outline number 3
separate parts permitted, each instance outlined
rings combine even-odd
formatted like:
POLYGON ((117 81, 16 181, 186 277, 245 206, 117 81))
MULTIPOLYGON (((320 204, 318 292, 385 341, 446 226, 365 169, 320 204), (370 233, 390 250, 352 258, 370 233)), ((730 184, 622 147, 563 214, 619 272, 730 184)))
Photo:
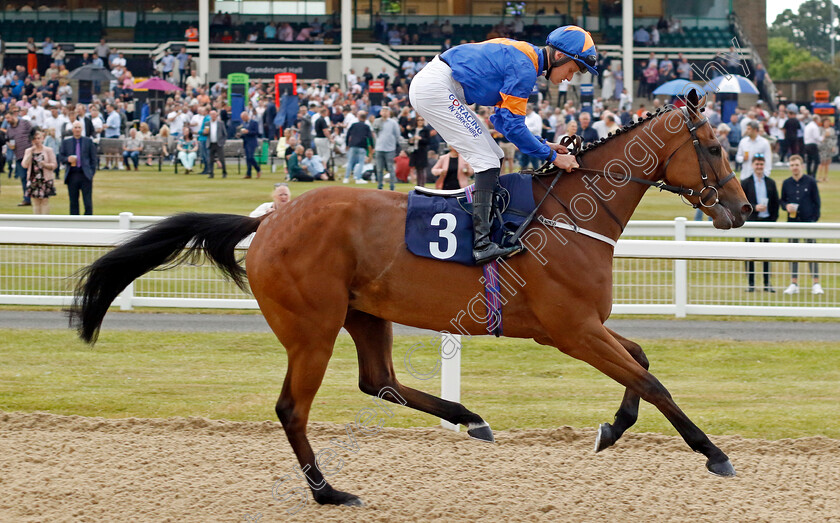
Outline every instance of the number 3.
POLYGON ((436 227, 441 225, 441 222, 445 222, 443 229, 439 231, 440 238, 446 241, 446 250, 440 251, 439 242, 430 242, 429 246, 432 256, 438 259, 448 259, 455 255, 457 244, 457 238, 452 234, 456 226, 456 217, 450 213, 438 213, 433 216, 431 220, 431 226, 436 227))

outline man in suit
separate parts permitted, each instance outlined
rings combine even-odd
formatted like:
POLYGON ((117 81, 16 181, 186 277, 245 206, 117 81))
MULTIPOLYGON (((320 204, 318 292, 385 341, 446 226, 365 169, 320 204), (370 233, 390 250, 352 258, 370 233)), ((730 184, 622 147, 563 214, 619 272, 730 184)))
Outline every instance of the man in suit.
POLYGON ((73 121, 72 136, 62 141, 59 154, 59 162, 67 166, 64 179, 68 189, 68 195, 70 202, 70 215, 79 215, 79 193, 81 192, 85 210, 85 215, 93 215, 92 192, 92 180, 95 173, 97 157, 95 145, 91 139, 82 135, 83 121, 73 121))
POLYGON ((243 179, 251 179, 252 166, 256 171, 256 177, 260 178, 261 173, 259 165, 255 158, 255 153, 257 148, 259 131, 258 122, 250 117, 248 112, 243 111, 241 114, 242 124, 240 131, 243 141, 243 146, 246 158, 247 172, 243 179))
MULTIPOLYGON (((779 199, 775 181, 764 175, 765 159, 763 154, 758 153, 752 157, 752 176, 741 181, 743 191, 754 210, 746 221, 774 222, 778 220, 779 206, 779 199)), ((771 293, 776 293, 770 283, 770 264, 766 260, 763 264, 763 273, 764 291, 771 293)), ((754 292, 754 262, 749 260, 746 264, 746 269, 748 276, 748 285, 747 292, 754 292)), ((769 242, 770 238, 760 238, 760 242, 769 242)), ((754 242, 756 238, 747 238, 746 242, 754 242)))
POLYGON ((274 122, 277 115, 277 108, 275 105, 273 100, 269 100, 269 101, 263 114, 263 127, 265 131, 265 137, 269 140, 273 140, 277 138, 277 128, 274 122))
POLYGON ((207 145, 209 152, 208 178, 214 178, 214 169, 216 160, 220 161, 223 173, 223 179, 227 176, 224 152, 224 148, 227 138, 227 131, 216 110, 211 110, 209 114, 209 123, 205 126, 207 131, 207 145))

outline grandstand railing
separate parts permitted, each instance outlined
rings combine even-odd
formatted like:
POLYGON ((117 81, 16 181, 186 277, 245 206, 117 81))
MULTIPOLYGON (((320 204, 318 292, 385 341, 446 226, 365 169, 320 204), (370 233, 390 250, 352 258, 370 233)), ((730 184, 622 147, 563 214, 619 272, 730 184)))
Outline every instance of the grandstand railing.
MULTIPOLYGON (((647 60, 651 51, 660 56, 666 55, 675 58, 681 53, 689 60, 712 60, 719 52, 728 51, 728 47, 715 48, 675 47, 634 47, 633 60, 647 60)), ((418 57, 422 56, 431 57, 439 53, 441 49, 439 45, 401 45, 388 48, 401 57, 418 57)), ((615 44, 600 44, 597 49, 605 51, 610 58, 619 58, 623 56, 622 46, 615 44)), ((741 50, 747 58, 752 56, 752 49, 742 47, 741 50)))
MULTIPOLYGON (((742 228, 729 231, 716 230, 707 222, 687 222, 683 217, 671 221, 631 221, 615 251, 613 294, 613 314, 719 315, 840 317, 840 223, 748 223, 742 228), (800 294, 788 295, 781 293, 790 282, 790 261, 799 261, 800 294), (826 294, 812 296, 808 262, 819 262, 820 280, 826 294), (756 261, 756 292, 748 293, 744 261, 756 261), (765 260, 770 264, 770 284, 777 293, 763 292, 762 264, 765 260), (818 240, 816 244, 788 244, 789 238, 818 240), (772 238, 770 243, 746 243, 744 238, 772 238)), ((146 226, 163 219, 123 213, 119 216, 56 216, 0 215, 0 304, 66 306, 72 299, 73 274, 146 226)), ((140 278, 119 297, 116 303, 123 309, 137 307, 212 308, 256 309, 256 302, 202 261, 197 265, 184 265, 168 271, 154 271, 140 278)), ((240 246, 243 256, 248 245, 246 240, 240 246)))
MULTIPOLYGON (((268 44, 264 43, 246 44, 227 44, 211 43, 209 47, 211 59, 249 58, 253 59, 288 58, 300 58, 310 60, 317 58, 328 59, 341 59, 341 46, 337 44, 314 44, 304 43, 268 44)), ((135 43, 122 45, 118 42, 110 45, 129 57, 151 57, 158 61, 163 55, 166 49, 179 49, 186 46, 187 52, 194 56, 198 55, 198 44, 194 42, 178 41, 170 41, 159 44, 135 43)), ((373 57, 381 59, 393 67, 400 66, 400 53, 385 44, 370 42, 352 44, 352 55, 357 58, 373 57)), ((7 55, 26 54, 26 43, 18 42, 8 42, 6 50, 7 55)), ((72 54, 79 55, 85 52, 92 54, 98 43, 93 42, 74 43, 75 49, 72 54)), ((431 57, 439 51, 439 46, 430 46, 437 50, 426 54, 431 57)))

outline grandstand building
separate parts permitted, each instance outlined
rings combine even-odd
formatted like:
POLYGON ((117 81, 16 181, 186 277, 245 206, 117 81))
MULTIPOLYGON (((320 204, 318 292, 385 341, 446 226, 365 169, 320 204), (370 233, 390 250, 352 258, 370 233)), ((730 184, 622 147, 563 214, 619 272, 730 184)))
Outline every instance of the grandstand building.
MULTIPOLYGON (((552 27, 573 23, 589 30, 601 48, 617 59, 626 49, 622 37, 625 3, 618 0, 518 1, 490 0, 357 0, 352 2, 337 0, 224 0, 212 1, 138 0, 131 2, 107 0, 8 0, 0 14, 0 37, 5 45, 4 68, 10 68, 27 61, 27 39, 31 37, 39 49, 47 36, 63 46, 70 70, 85 52, 92 53, 101 37, 125 54, 128 65, 137 77, 149 76, 167 48, 178 51, 183 45, 198 61, 199 73, 211 82, 235 72, 247 72, 251 78, 271 78, 278 72, 295 72, 300 80, 324 78, 331 82, 341 82, 352 66, 359 74, 366 67, 375 72, 397 68, 407 56, 432 58, 449 38, 452 45, 505 34, 541 44, 552 27), (342 20, 349 20, 353 29, 342 28, 342 20), (188 34, 195 27, 197 38, 188 34)), ((707 61, 730 49, 734 37, 748 61, 766 59, 767 37, 764 0, 635 0, 632 4, 632 34, 642 27, 657 28, 657 42, 635 43, 632 58, 640 61, 652 51, 673 55, 681 52, 694 61, 707 61)))

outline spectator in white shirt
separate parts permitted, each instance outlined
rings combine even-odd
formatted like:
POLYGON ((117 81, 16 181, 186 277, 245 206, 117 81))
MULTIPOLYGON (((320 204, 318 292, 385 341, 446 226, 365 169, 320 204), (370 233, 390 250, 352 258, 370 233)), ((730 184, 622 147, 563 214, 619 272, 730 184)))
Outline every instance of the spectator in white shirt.
POLYGON ((44 127, 54 129, 56 140, 61 141, 63 137, 63 133, 65 126, 69 126, 70 122, 66 116, 60 113, 58 105, 52 105, 50 108, 50 113, 44 120, 44 127))
POLYGON ((755 121, 757 122, 755 112, 751 110, 746 115, 742 117, 739 123, 742 135, 743 136, 747 136, 747 126, 750 122, 755 121))
POLYGON ((193 136, 197 136, 200 131, 206 112, 205 108, 198 106, 194 112, 189 121, 189 125, 193 134, 193 136))
POLYGON ((810 122, 805 126, 803 139, 804 139, 806 159, 807 173, 810 176, 815 177, 820 163, 819 145, 823 140, 823 133, 820 127, 821 120, 819 115, 814 115, 810 122))
POLYGON ((178 137, 182 134, 183 130, 184 122, 185 118, 183 113, 180 109, 176 109, 168 114, 166 120, 169 124, 170 132, 172 136, 178 137))
MULTIPOLYGON (((542 133, 542 118, 534 109, 533 104, 528 104, 526 107, 526 113, 524 123, 530 132, 537 137, 540 137, 542 133)), ((520 163, 523 169, 527 168, 530 164, 535 169, 539 168, 543 162, 540 158, 528 156, 523 154, 520 163)))
POLYGON ((201 78, 198 74, 196 70, 192 70, 191 74, 186 80, 186 84, 187 92, 191 94, 195 93, 204 86, 204 84, 201 78))
POLYGON ((259 217, 271 211, 275 210, 291 200, 291 193, 287 183, 277 183, 272 193, 272 201, 270 202, 263 203, 250 213, 250 217, 259 217))
MULTIPOLYGON (((766 158, 772 158, 772 153, 770 145, 766 139, 759 135, 759 123, 756 121, 750 121, 747 126, 747 135, 740 141, 736 155, 736 161, 742 164, 741 180, 747 179, 753 175, 753 165, 752 160, 756 154, 761 154, 766 158)), ((769 160, 764 162, 764 175, 769 177, 771 173, 772 164, 769 160)))
POLYGON ((354 69, 350 69, 349 73, 348 73, 346 78, 347 82, 347 88, 349 89, 351 88, 358 83, 358 78, 356 74, 355 73, 354 69))
POLYGON ((38 127, 43 128, 45 123, 45 117, 48 113, 44 109, 42 105, 35 103, 29 108, 28 113, 28 118, 34 125, 38 127))

